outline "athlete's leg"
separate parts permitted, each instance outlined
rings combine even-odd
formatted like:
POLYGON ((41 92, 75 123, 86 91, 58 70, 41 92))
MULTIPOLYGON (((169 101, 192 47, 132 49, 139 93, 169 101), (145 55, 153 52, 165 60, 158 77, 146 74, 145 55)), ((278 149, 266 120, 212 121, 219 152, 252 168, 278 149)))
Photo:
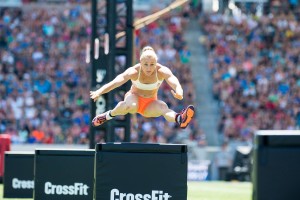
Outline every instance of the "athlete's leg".
POLYGON ((119 102, 115 107, 115 108, 111 110, 101 114, 97 115, 92 121, 92 125, 94 126, 98 126, 111 119, 116 116, 121 115, 125 115, 128 113, 135 113, 137 112, 138 98, 137 96, 131 93, 127 93, 125 96, 125 97, 124 101, 119 102))
POLYGON ((144 116, 147 117, 157 117, 162 115, 167 121, 172 122, 177 122, 181 128, 186 128, 192 119, 194 115, 195 111, 193 106, 191 104, 180 113, 177 113, 169 108, 165 102, 158 100, 154 100, 156 101, 151 102, 146 108, 144 112, 144 116))
POLYGON ((167 121, 171 122, 175 122, 175 120, 177 113, 169 108, 167 104, 164 102, 160 100, 156 100, 152 102, 146 107, 146 108, 143 115, 146 117, 156 117, 163 116, 167 121))
POLYGON ((136 113, 138 108, 138 96, 134 94, 130 93, 127 93, 125 96, 125 97, 124 101, 119 102, 114 109, 112 109, 110 113, 111 113, 112 116, 122 115, 126 115, 128 113, 136 113))

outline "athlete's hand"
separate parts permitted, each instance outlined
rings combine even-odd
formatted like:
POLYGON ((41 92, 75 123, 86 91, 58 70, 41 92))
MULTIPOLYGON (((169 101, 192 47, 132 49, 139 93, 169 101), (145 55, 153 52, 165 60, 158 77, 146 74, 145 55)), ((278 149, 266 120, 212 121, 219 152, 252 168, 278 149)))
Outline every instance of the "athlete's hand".
POLYGON ((175 98, 181 100, 183 99, 183 94, 180 92, 181 93, 177 92, 173 91, 175 90, 171 90, 171 92, 174 97, 175 98))
POLYGON ((98 98, 99 98, 101 94, 99 92, 95 91, 90 91, 90 98, 94 100, 94 102, 96 102, 98 98))

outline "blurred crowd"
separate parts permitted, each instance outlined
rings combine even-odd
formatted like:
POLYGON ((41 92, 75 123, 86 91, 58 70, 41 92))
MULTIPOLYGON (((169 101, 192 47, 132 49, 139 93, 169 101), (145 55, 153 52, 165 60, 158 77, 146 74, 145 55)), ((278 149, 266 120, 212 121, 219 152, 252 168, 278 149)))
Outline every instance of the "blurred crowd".
POLYGON ((219 131, 224 140, 236 140, 252 142, 254 132, 259 129, 263 130, 268 129, 300 129, 300 14, 300 8, 296 1, 285 1, 271 1, 269 9, 262 16, 250 15, 234 15, 217 13, 211 14, 204 14, 199 21, 205 35, 206 36, 200 40, 206 45, 209 56, 209 66, 214 82, 213 91, 215 98, 219 100, 221 109, 221 118, 219 126, 219 131))
MULTIPOLYGON (((18 8, 0 8, 0 133, 6 133, 11 135, 13 143, 65 143, 84 144, 89 143, 88 137, 90 121, 95 116, 90 116, 90 102, 89 93, 90 83, 89 64, 85 63, 86 44, 90 42, 91 29, 90 25, 91 19, 89 8, 78 5, 65 8, 61 7, 57 9, 37 8, 26 9, 18 8)), ((159 98, 164 100, 175 111, 180 112, 185 106, 194 102, 193 85, 191 76, 189 60, 191 54, 183 38, 184 28, 189 21, 190 6, 186 5, 183 9, 178 10, 135 32, 135 43, 137 51, 147 45, 151 45, 157 51, 159 63, 168 66, 179 79, 184 89, 185 97, 184 101, 179 102, 171 95, 169 86, 163 84, 159 93, 159 98)), ((168 123, 161 117, 153 119, 144 118, 138 115, 132 115, 131 141, 150 142, 176 142, 179 135, 190 140, 199 141, 200 145, 205 145, 205 139, 195 120, 186 130, 181 130, 173 123, 168 123)))
POLYGON ((5 9, 1 9, 0 26, 0 36, 1 40, 0 45, 0 55, 1 59, 0 68, 0 132, 11 134, 13 143, 19 143, 28 142, 33 143, 37 142, 42 143, 86 143, 90 120, 89 111, 89 98, 87 89, 90 85, 89 80, 88 66, 85 63, 85 47, 89 40, 90 27, 88 26, 90 21, 88 12, 82 10, 79 6, 72 9, 60 10, 53 9, 49 10, 44 8, 26 10, 14 8, 5 9))

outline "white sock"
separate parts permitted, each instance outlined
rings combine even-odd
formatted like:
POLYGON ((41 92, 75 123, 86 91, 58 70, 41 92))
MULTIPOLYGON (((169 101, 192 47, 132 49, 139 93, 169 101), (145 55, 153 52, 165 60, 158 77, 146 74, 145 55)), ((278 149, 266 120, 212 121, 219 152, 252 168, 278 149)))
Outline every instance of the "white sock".
POLYGON ((113 119, 114 117, 115 116, 111 116, 110 112, 112 111, 110 109, 106 114, 106 119, 109 120, 113 119))
POLYGON ((176 120, 177 123, 180 124, 182 120, 182 118, 180 114, 178 114, 175 120, 176 120))

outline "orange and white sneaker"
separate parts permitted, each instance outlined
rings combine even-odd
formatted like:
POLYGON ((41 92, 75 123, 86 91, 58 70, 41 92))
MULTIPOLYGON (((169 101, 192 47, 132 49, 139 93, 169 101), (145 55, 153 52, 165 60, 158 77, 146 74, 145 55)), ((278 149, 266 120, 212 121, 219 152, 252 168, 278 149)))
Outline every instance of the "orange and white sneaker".
POLYGON ((195 113, 195 110, 193 105, 189 105, 187 108, 183 109, 181 113, 180 112, 181 118, 181 122, 179 124, 180 128, 185 129, 191 121, 195 113))
POLYGON ((108 120, 106 118, 107 112, 104 113, 100 114, 93 118, 95 119, 92 120, 92 124, 94 127, 102 125, 102 124, 108 120))

